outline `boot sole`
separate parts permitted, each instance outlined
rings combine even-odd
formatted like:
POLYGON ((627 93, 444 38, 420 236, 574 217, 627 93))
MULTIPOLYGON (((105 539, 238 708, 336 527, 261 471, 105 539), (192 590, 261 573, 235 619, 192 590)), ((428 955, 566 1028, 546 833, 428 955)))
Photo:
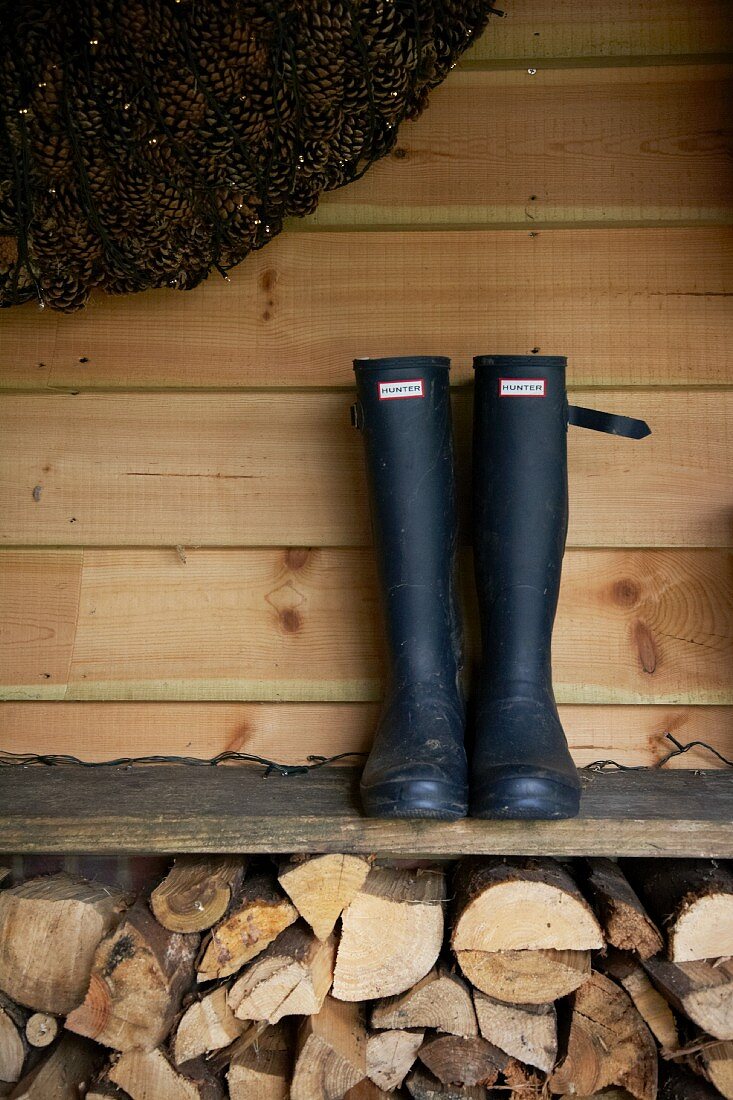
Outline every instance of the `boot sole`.
POLYGON ((454 788, 438 781, 417 780, 413 781, 394 781, 368 787, 362 784, 360 789, 363 808, 366 816, 396 819, 425 819, 451 821, 466 818, 468 811, 467 798, 458 794, 454 788))
POLYGON ((507 820, 556 820, 569 819, 577 816, 580 808, 580 790, 545 777, 516 776, 499 778, 489 784, 482 785, 481 795, 472 800, 471 816, 477 818, 507 820))

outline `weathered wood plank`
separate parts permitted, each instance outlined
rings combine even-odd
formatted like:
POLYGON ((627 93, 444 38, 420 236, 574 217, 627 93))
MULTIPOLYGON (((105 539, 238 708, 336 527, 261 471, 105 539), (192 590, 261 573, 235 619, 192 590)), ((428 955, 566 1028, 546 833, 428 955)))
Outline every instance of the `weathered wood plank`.
MULTIPOLYGON (((79 586, 75 630, 63 638, 63 655, 53 667, 44 658, 58 652, 57 599, 68 599, 56 584, 54 551, 5 552, 2 556, 5 656, 0 696, 8 699, 266 701, 367 701, 379 698, 382 688, 381 639, 372 553, 354 549, 189 551, 185 565, 174 550, 127 551, 86 549, 69 584, 79 586), (26 617, 28 577, 37 588, 31 629, 26 617), (25 562, 30 556, 36 564, 31 572, 25 562), (68 660, 68 676, 60 675, 68 660)), ((730 666, 733 643, 733 584, 730 552, 706 550, 613 551, 572 551, 566 557, 553 651, 556 694, 562 703, 733 704, 730 666)), ((470 563, 464 559, 463 572, 469 605, 467 632, 470 652, 474 650, 475 618, 470 601, 470 563)))
MULTIPOLYGON (((93 703, 8 702, 0 704, 0 747, 9 752, 71 754, 86 760, 100 761, 121 756, 180 755, 208 758, 226 750, 248 752, 289 763, 304 763, 310 754, 328 755, 368 750, 380 707, 372 703, 93 703)), ((561 718, 576 762, 582 767, 600 759, 614 759, 628 766, 650 766, 660 760, 673 747, 664 735, 670 731, 680 742, 704 741, 733 759, 733 707, 566 705, 560 707, 561 718)), ((697 748, 669 762, 667 768, 716 768, 718 763, 713 755, 697 748)))
MULTIPOLYGON (((248 393, 238 394, 13 395, 3 399, 4 430, 0 446, 0 541, 5 545, 155 545, 159 546, 366 545, 370 540, 361 437, 349 423, 350 395, 335 393, 248 393)), ((666 391, 637 389, 602 393, 574 391, 573 401, 646 418, 654 434, 640 443, 573 428, 569 434, 571 495, 570 546, 726 546, 731 544, 730 501, 733 496, 733 391, 666 391)), ((463 388, 455 403, 460 487, 467 490, 472 391, 463 388)))
POLYGON ((729 229, 680 229, 398 233, 285 234, 232 272, 230 284, 214 277, 192 292, 157 291, 123 298, 95 295, 85 311, 65 316, 27 306, 5 311, 0 342, 0 386, 41 390, 152 387, 224 387, 353 385, 351 362, 355 355, 450 354, 458 382, 469 378, 471 357, 480 352, 561 354, 569 356, 569 377, 574 385, 677 385, 729 383, 728 350, 733 334, 729 297, 733 290, 733 235, 729 229))
POLYGON ((325 197, 306 227, 449 226, 489 226, 520 225, 530 229, 554 224, 729 223, 733 209, 733 170, 730 157, 730 67, 724 64, 585 69, 522 68, 518 71, 465 71, 457 73, 433 93, 429 109, 418 121, 401 129, 396 148, 359 181, 325 197))
POLYGON ((693 6, 686 0, 619 0, 611 7, 603 0, 515 0, 504 5, 507 17, 499 19, 492 18, 486 31, 465 58, 464 63, 487 64, 513 60, 608 59, 623 57, 669 57, 730 51, 733 47, 733 35, 729 4, 724 0, 699 0, 693 6))
POLYGON ((496 822, 469 820, 455 823, 366 819, 360 815, 356 786, 358 770, 333 768, 291 778, 262 777, 262 769, 246 767, 210 769, 163 766, 89 770, 73 768, 0 769, 0 849, 19 853, 84 852, 120 854, 134 852, 362 852, 408 856, 478 854, 610 855, 733 856, 733 782, 726 772, 642 772, 586 775, 580 818, 559 822, 496 822))

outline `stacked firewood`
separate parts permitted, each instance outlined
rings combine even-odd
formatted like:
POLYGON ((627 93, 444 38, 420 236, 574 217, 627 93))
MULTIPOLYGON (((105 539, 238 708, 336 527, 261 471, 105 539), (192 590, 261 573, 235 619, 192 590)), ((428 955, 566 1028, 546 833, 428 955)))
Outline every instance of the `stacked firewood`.
POLYGON ((136 899, 108 886, 60 874, 19 883, 0 891, 0 1095, 20 1100, 246 1100, 369 1100, 389 1096, 428 1100, 475 1100, 558 1096, 680 1100, 733 1095, 733 874, 723 865, 709 861, 638 860, 634 861, 471 858, 452 865, 391 865, 359 856, 333 854, 277 860, 181 857, 152 892, 136 899))

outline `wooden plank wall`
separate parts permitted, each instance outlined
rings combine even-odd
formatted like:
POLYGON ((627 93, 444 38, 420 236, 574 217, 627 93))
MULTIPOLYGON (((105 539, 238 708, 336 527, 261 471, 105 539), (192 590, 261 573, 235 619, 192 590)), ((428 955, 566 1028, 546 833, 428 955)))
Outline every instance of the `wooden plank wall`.
MULTIPOLYGON (((383 662, 360 446, 347 418, 354 355, 439 352, 453 357, 461 480, 465 487, 470 415, 470 357, 477 352, 566 354, 576 400, 649 419, 655 434, 638 444, 574 430, 571 440, 571 527, 555 644, 555 681, 564 720, 578 763, 611 756, 630 764, 651 764, 666 751, 665 732, 733 751, 733 379, 730 363, 733 199, 730 124, 731 24, 725 0, 620 0, 513 0, 434 98, 424 118, 403 128, 396 152, 234 272, 230 284, 214 278, 190 294, 159 292, 121 299, 96 297, 85 312, 66 317, 24 306, 0 318, 0 375, 3 433, 0 445, 0 577, 3 611, 0 657, 0 747, 19 751, 68 752, 93 759, 144 753, 211 755, 229 747, 289 760, 368 747, 382 688, 383 662)), ((463 557, 470 657, 476 652, 468 547, 463 557)), ((695 751, 681 765, 715 764, 695 751)))

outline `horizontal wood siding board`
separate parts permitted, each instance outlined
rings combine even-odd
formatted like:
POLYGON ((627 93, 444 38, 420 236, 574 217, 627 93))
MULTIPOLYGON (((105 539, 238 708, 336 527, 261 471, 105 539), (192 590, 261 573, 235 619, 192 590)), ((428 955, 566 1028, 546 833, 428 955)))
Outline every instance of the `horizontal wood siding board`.
POLYGON ((515 1, 504 5, 506 16, 500 19, 492 17, 484 34, 465 56, 464 63, 490 64, 505 60, 610 59, 624 57, 651 57, 657 55, 660 61, 679 55, 712 54, 733 50, 733 35, 728 0, 699 0, 693 5, 687 0, 620 0, 610 8, 606 0, 530 0, 524 3, 515 1))
MULTIPOLYGON (((70 754, 85 760, 102 761, 124 756, 177 755, 211 758, 224 751, 250 753, 289 763, 304 763, 311 754, 326 756, 368 750, 379 713, 379 703, 122 703, 0 702, 0 748, 13 753, 70 754)), ((653 766, 674 748, 668 733, 682 743, 702 741, 733 759, 733 707, 687 706, 562 705, 559 711, 575 761, 580 767, 607 758, 628 766, 653 766)), ((698 747, 670 761, 667 768, 723 768, 714 755, 698 747)))
POLYGON ((82 852, 101 853, 266 852, 354 852, 409 856, 487 853, 563 855, 608 855, 733 856, 733 785, 726 774, 719 772, 654 771, 585 775, 580 817, 562 822, 497 822, 466 820, 454 823, 368 819, 361 815, 357 791, 358 771, 339 768, 317 770, 305 776, 263 778, 261 767, 227 767, 215 769, 162 766, 89 770, 73 768, 0 769, 0 850, 23 853, 82 852))
MULTIPOLYGON (((359 549, 188 551, 185 565, 174 550, 87 550, 75 552, 38 551, 4 552, 0 559, 5 624, 0 697, 14 700, 372 701, 382 696, 382 646, 372 554, 359 549)), ((730 668, 733 651, 733 584, 730 552, 697 550, 621 551, 571 551, 566 557, 553 653, 556 695, 562 703, 732 704, 730 668)), ((463 562, 469 657, 474 652, 476 631, 468 557, 463 562)))
MULTIPOLYGON (((264 393, 237 394, 13 395, 3 399, 4 430, 0 444, 0 539, 3 545, 329 546, 366 545, 370 540, 361 437, 349 422, 350 395, 337 393, 264 393)), ((571 546, 726 546, 731 544, 730 502, 733 495, 733 391, 629 390, 607 392, 573 391, 575 402, 645 418, 654 430, 652 436, 637 442, 574 428, 570 430, 571 546)), ((465 494, 469 480, 471 390, 465 387, 457 394, 455 405, 460 485, 465 494)))
POLYGON ((467 71, 454 74, 432 94, 429 108, 419 120, 402 128, 395 149, 356 183, 325 196, 310 224, 356 228, 362 225, 519 225, 583 223, 730 221, 733 210, 733 167, 731 161, 730 95, 732 67, 725 65, 562 70, 544 68, 489 72, 467 71))
POLYGON ((4 312, 0 342, 0 386, 41 390, 68 389, 353 386, 352 358, 393 354, 450 354, 457 382, 469 379, 471 356, 484 352, 568 355, 570 381, 577 386, 691 385, 731 383, 728 349, 733 339, 733 232, 729 229, 529 230, 456 232, 283 235, 232 272, 230 284, 214 276, 192 292, 154 291, 128 297, 94 295, 86 310, 65 316, 30 305, 4 312))

